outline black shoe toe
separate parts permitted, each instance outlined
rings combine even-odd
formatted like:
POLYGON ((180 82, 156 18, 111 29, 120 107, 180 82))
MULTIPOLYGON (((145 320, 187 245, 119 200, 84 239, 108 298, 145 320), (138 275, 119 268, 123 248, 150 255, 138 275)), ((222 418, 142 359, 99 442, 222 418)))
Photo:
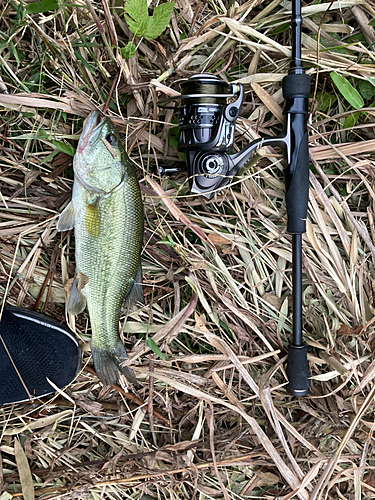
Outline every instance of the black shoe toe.
POLYGON ((19 402, 53 393, 55 389, 49 384, 47 378, 53 382, 57 387, 62 388, 71 382, 78 373, 81 363, 81 351, 78 343, 73 333, 64 325, 43 314, 20 308, 6 307, 3 312, 0 327, 0 405, 19 402))

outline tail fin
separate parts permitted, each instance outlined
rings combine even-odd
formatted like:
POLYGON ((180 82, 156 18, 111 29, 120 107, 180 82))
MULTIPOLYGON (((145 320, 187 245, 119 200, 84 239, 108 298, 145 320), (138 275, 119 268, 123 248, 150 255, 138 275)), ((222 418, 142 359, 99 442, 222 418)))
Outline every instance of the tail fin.
POLYGON ((115 347, 110 349, 102 348, 91 345, 91 350, 95 368, 98 376, 103 385, 109 385, 118 383, 119 373, 122 373, 134 386, 139 387, 139 383, 132 369, 124 365, 124 363, 128 358, 125 348, 120 339, 119 339, 115 347))

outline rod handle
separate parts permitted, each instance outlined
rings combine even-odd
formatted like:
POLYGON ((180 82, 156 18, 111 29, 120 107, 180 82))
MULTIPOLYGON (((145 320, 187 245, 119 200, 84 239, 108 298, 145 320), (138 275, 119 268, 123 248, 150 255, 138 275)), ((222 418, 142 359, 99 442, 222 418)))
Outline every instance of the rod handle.
POLYGON ((310 75, 304 74, 290 74, 283 79, 282 83, 283 95, 286 101, 284 113, 286 122, 286 128, 289 147, 286 153, 287 166, 284 172, 286 187, 287 231, 292 234, 303 234, 306 230, 306 224, 309 188, 309 164, 308 135, 306 117, 308 110, 308 99, 310 88, 310 75))
POLYGON ((310 76, 304 73, 300 74, 290 74, 283 78, 282 82, 282 86, 283 96, 285 100, 297 98, 303 98, 308 99, 310 91, 311 83, 310 76))
POLYGON ((288 378, 287 392, 293 396, 300 397, 308 395, 310 387, 310 378, 309 367, 307 359, 307 346, 303 345, 298 346, 291 344, 288 349, 289 353, 288 359, 288 363, 286 371, 288 378))

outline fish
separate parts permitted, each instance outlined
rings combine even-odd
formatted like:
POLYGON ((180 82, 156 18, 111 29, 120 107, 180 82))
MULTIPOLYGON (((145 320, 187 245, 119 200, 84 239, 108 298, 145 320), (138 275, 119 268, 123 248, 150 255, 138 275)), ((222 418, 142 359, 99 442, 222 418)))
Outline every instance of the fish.
POLYGON ((119 335, 119 321, 122 304, 128 311, 138 302, 143 302, 141 258, 143 240, 144 212, 140 189, 135 170, 121 143, 120 138, 110 119, 97 110, 91 113, 85 121, 73 161, 74 181, 71 201, 60 215, 56 227, 58 231, 67 231, 74 228, 75 240, 75 274, 66 305, 68 314, 79 315, 87 306, 92 330, 91 349, 94 366, 98 376, 103 385, 110 385, 116 383, 122 373, 135 387, 140 385, 132 369, 125 364, 128 356, 119 335))

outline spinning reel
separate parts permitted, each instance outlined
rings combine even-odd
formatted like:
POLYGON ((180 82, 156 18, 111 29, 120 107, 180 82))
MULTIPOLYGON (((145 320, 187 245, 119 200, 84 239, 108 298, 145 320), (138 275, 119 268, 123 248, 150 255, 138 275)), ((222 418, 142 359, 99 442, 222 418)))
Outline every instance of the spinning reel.
POLYGON ((183 95, 158 101, 162 105, 173 100, 179 100, 179 132, 178 151, 186 153, 186 158, 190 191, 211 199, 215 192, 230 183, 241 167, 247 162, 259 147, 273 146, 281 148, 287 163, 285 174, 288 217, 288 233, 305 233, 305 222, 307 210, 308 190, 308 160, 306 116, 308 111, 308 97, 310 89, 310 77, 303 73, 299 74, 292 73, 283 79, 283 92, 286 102, 284 113, 285 117, 283 133, 278 137, 261 138, 253 141, 238 153, 228 154, 234 145, 235 123, 240 113, 244 95, 243 84, 228 84, 216 76, 208 74, 194 75, 180 85, 183 95))

